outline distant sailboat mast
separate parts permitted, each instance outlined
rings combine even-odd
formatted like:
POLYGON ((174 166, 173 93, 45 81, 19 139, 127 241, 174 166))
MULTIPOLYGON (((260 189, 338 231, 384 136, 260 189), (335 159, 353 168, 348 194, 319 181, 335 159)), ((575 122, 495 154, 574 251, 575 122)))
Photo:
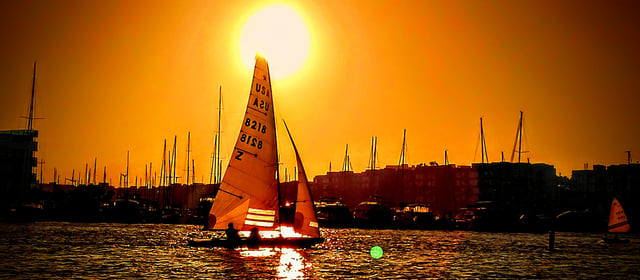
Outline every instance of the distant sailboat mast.
POLYGON ((34 113, 35 107, 35 91, 36 73, 36 69, 37 63, 38 62, 34 61, 32 87, 31 97, 27 123, 27 130, 32 132, 33 128, 34 113))
POLYGON ((403 134, 403 139, 402 148, 399 161, 400 175, 400 201, 404 203, 404 168, 406 161, 406 148, 407 150, 406 143, 406 129, 404 129, 403 134))
POLYGON ((484 119, 480 118, 480 127, 481 145, 482 163, 485 163, 485 159, 487 164, 489 161, 488 157, 487 148, 484 135, 483 126, 483 120, 484 119))
POLYGON ((187 149, 186 154, 187 152, 186 165, 187 169, 186 170, 186 185, 189 185, 190 165, 189 163, 190 159, 190 132, 188 132, 188 138, 187 149))
POLYGON ((375 135, 373 138, 372 136, 371 149, 371 150, 369 162, 369 168, 370 170, 374 170, 376 169, 377 161, 377 138, 375 135))
POLYGON ((523 124, 523 113, 524 112, 520 111, 520 118, 518 126, 517 131, 516 137, 513 150, 512 151, 511 160, 509 161, 513 162, 515 153, 516 151, 516 147, 517 145, 518 159, 518 163, 522 162, 521 161, 521 154, 525 152, 523 151, 522 150, 522 143, 523 129, 524 131, 523 124))
POLYGON ((402 148, 399 161, 399 165, 402 169, 403 168, 406 162, 406 148, 407 150, 406 143, 406 129, 404 129, 403 135, 403 139, 402 148))
POLYGON ((352 170, 349 156, 348 151, 348 144, 346 144, 345 153, 345 157, 344 157, 342 170, 343 172, 350 171, 352 170))
POLYGON ((164 140, 163 152, 162 161, 160 181, 161 186, 165 186, 166 180, 166 157, 166 137, 164 140))

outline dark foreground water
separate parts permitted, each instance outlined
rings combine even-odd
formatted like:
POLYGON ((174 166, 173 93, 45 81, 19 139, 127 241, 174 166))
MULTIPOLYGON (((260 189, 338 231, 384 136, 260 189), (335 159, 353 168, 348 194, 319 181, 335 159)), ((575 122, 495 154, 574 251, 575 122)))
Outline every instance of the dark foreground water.
POLYGON ((633 235, 620 236, 632 240, 629 244, 611 245, 600 242, 601 234, 557 233, 555 252, 547 250, 548 238, 545 234, 486 233, 451 231, 373 230, 345 229, 323 229, 322 234, 328 240, 318 248, 302 250, 272 250, 254 251, 187 247, 187 238, 208 233, 199 232, 197 226, 177 225, 89 224, 48 222, 24 224, 0 224, 0 278, 20 279, 55 278, 93 279, 100 278, 197 278, 202 279, 253 278, 300 278, 321 279, 350 278, 517 278, 626 279, 640 277, 640 237, 633 235), (380 259, 371 258, 370 249, 376 245, 382 247, 384 254, 380 259))

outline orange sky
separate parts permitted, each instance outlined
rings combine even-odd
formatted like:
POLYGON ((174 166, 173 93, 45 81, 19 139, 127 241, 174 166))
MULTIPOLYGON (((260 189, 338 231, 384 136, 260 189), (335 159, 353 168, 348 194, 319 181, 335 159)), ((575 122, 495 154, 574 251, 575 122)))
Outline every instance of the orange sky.
MULTIPOLYGON (((311 53, 304 67, 292 76, 272 81, 277 119, 287 119, 310 177, 327 172, 330 161, 335 171, 341 167, 346 143, 356 172, 367 168, 371 137, 378 136, 379 165, 397 164, 402 142, 402 130, 406 128, 409 164, 442 162, 447 148, 450 162, 461 166, 480 161, 478 144, 479 118, 483 117, 490 161, 499 161, 501 152, 510 157, 520 111, 525 111, 526 155, 533 162, 552 163, 563 176, 587 164, 626 164, 626 151, 631 149, 634 162, 640 158, 640 78, 640 21, 636 20, 640 5, 635 1, 310 1, 280 2, 290 5, 304 18, 310 33, 311 53)), ((98 179, 105 165, 110 183, 118 186, 118 173, 125 173, 127 149, 131 151, 131 179, 144 176, 145 165, 153 161, 154 171, 159 170, 164 138, 171 147, 174 135, 178 135, 178 175, 184 168, 187 132, 191 131, 197 181, 208 181, 215 129, 218 86, 223 86, 223 155, 227 157, 237 136, 248 97, 252 72, 242 64, 237 44, 243 24, 250 15, 272 1, 0 1, 0 105, 0 129, 24 129, 30 91, 33 60, 38 60, 37 90, 37 128, 40 132, 38 157, 45 160, 45 182, 51 182, 54 166, 67 178, 98 158, 98 179)), ((292 169, 295 164, 287 137, 279 134, 283 166, 292 169)))

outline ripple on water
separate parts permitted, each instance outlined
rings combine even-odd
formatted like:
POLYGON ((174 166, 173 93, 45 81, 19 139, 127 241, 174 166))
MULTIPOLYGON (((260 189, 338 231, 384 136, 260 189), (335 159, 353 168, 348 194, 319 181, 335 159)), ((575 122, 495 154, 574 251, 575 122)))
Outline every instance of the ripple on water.
POLYGON ((290 279, 303 278, 513 278, 626 278, 640 276, 640 239, 635 235, 623 236, 633 241, 629 244, 619 246, 599 243, 600 234, 557 233, 556 252, 546 250, 547 236, 539 234, 497 233, 485 233, 450 231, 323 229, 322 233, 327 241, 313 249, 299 250, 274 250, 267 254, 253 254, 246 251, 190 247, 186 245, 188 237, 203 238, 216 233, 198 231, 198 226, 178 225, 82 224, 49 222, 26 224, 0 224, 0 278, 23 279, 67 278, 92 279, 115 278, 151 278, 155 279, 196 278, 212 279, 257 277, 290 279), (369 253, 372 246, 379 246, 385 251, 381 259, 373 259, 369 253))

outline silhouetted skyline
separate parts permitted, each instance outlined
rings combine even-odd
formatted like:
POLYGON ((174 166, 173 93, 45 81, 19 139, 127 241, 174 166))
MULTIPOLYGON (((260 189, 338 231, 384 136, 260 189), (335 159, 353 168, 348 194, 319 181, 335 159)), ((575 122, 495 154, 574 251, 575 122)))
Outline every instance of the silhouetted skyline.
MULTIPOLYGON (((301 14, 310 35, 310 54, 303 68, 291 76, 273 80, 276 120, 285 119, 294 133, 310 178, 342 165, 345 144, 349 144, 350 161, 357 172, 367 168, 372 135, 378 137, 377 153, 380 166, 397 164, 401 149, 403 129, 407 129, 407 161, 410 165, 435 161, 443 164, 445 149, 452 164, 467 165, 481 160, 479 141, 479 119, 482 117, 489 161, 510 160, 520 111, 524 111, 524 161, 551 163, 563 175, 592 164, 626 164, 629 150, 635 163, 640 157, 639 81, 636 76, 640 71, 640 25, 635 17, 640 5, 633 1, 446 2, 283 1, 301 14)), ((25 129, 31 90, 33 61, 39 61, 36 82, 36 118, 34 127, 39 131, 38 160, 45 159, 45 182, 53 181, 53 167, 64 178, 81 172, 97 158, 98 178, 102 178, 104 164, 111 184, 117 186, 119 173, 125 173, 127 151, 131 151, 130 181, 145 174, 145 165, 151 163, 159 172, 164 138, 170 143, 177 134, 178 176, 186 171, 187 132, 191 132, 191 148, 198 182, 208 182, 214 134, 217 129, 218 88, 223 87, 222 153, 226 163, 241 124, 251 82, 251 71, 243 65, 238 45, 241 30, 249 15, 275 2, 265 1, 132 1, 13 1, 0 3, 0 62, 0 105, 0 129, 25 129)), ((295 168, 293 150, 281 145, 282 170, 295 168)), ((286 141, 283 126, 279 126, 279 141, 286 141)))

